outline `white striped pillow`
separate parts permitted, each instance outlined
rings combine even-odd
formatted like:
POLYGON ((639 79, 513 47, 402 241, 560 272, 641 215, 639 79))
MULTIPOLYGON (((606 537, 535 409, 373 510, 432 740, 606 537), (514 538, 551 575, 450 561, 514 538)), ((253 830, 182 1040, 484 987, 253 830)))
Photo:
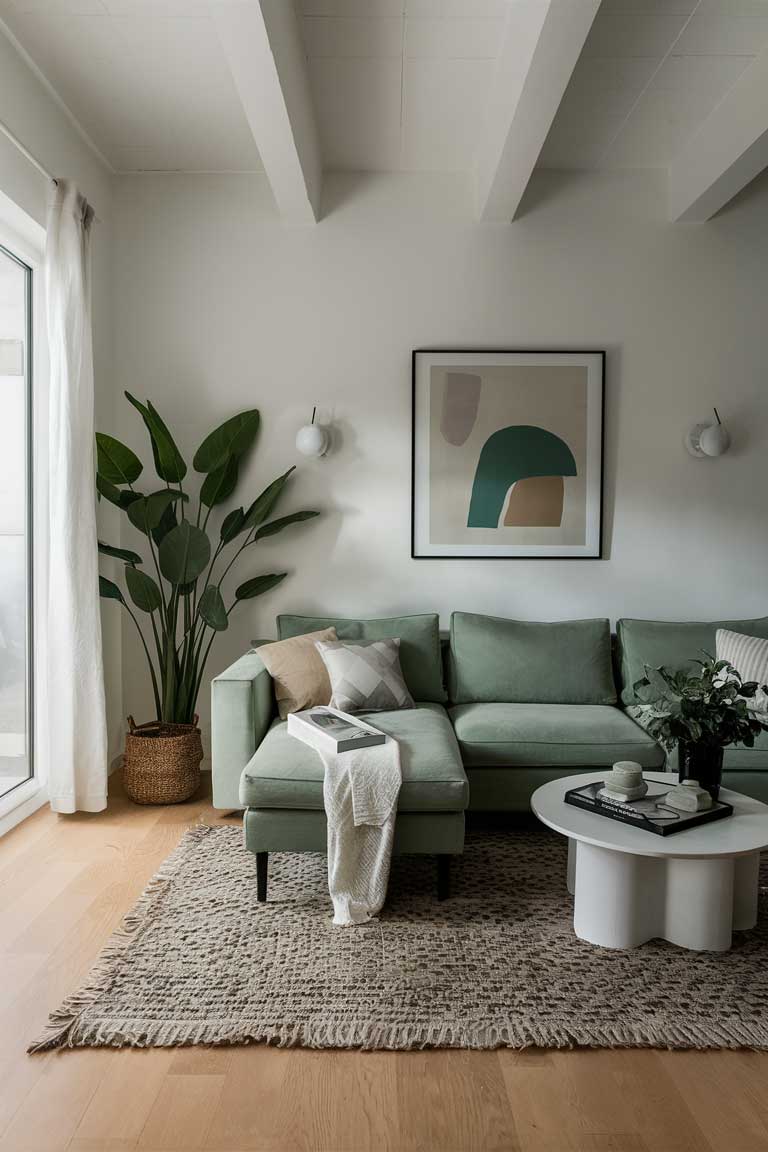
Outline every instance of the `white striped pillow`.
MULTIPOLYGON (((727 660, 736 670, 744 681, 757 681, 760 686, 768 683, 768 639, 753 637, 719 628, 716 633, 716 656, 718 660, 727 660)), ((759 689, 755 697, 747 703, 751 711, 768 712, 768 694, 759 689)))

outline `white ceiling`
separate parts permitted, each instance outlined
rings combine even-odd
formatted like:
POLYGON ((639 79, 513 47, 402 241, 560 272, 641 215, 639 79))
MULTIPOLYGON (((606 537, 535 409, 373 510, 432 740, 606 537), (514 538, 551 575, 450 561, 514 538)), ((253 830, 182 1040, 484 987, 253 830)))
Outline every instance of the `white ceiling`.
POLYGON ((540 157, 539 165, 554 168, 631 167, 665 167, 768 42, 768 0, 677 0, 603 0, 540 157))
MULTIPOLYGON (((0 17, 116 171, 167 170, 204 171, 260 170, 259 157, 211 20, 211 7, 229 0, 0 0, 0 17)), ((466 171, 472 169, 489 89, 503 41, 507 7, 523 0, 294 0, 306 49, 309 80, 326 169, 466 171)), ((768 0, 604 0, 538 162, 545 167, 665 167, 768 40, 768 0)))
POLYGON ((311 86, 325 164, 330 169, 465 171, 472 167, 495 61, 501 51, 508 0, 296 0, 308 58, 311 86))

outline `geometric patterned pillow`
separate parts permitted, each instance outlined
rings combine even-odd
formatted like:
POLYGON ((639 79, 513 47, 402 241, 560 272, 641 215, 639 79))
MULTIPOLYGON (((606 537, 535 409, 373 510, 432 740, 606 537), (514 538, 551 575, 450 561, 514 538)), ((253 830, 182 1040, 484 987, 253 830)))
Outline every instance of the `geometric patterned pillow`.
POLYGON ((379 711, 415 708, 414 702, 404 681, 399 658, 400 638, 365 642, 316 642, 316 647, 327 669, 332 691, 330 706, 344 712, 379 711))
POLYGON ((756 696, 747 701, 748 710, 755 712, 768 712, 768 695, 762 690, 768 681, 768 640, 749 636, 725 629, 718 629, 716 633, 716 659, 726 660, 737 670, 743 682, 756 681, 759 686, 756 696))

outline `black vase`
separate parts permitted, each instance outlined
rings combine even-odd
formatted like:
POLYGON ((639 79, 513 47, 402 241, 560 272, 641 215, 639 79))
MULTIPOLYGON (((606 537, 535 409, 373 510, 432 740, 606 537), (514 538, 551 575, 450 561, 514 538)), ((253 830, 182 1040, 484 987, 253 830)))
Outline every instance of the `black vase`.
POLYGON ((722 746, 716 746, 702 743, 681 741, 678 746, 679 780, 692 779, 697 780, 700 786, 708 791, 714 800, 717 800, 721 783, 724 750, 722 746))

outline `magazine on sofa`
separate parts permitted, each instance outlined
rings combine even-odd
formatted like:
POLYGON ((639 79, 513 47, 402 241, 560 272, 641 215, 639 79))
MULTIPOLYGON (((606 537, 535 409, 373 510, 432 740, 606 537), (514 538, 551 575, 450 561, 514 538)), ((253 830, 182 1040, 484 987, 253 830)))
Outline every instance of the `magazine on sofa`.
POLYGON ((289 734, 316 745, 321 744, 330 752, 339 753, 355 749, 378 745, 386 742, 386 736, 382 733, 372 732, 327 707, 316 707, 289 714, 287 728, 289 734))

